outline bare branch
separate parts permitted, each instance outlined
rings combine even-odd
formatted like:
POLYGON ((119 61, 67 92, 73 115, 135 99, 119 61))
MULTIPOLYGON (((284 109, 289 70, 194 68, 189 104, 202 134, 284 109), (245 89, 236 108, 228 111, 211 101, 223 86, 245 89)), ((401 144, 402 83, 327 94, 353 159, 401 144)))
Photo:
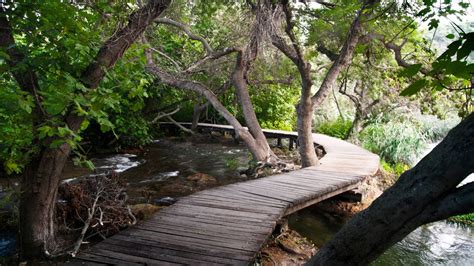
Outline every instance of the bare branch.
POLYGON ((174 110, 168 113, 166 113, 160 112, 150 123, 150 124, 154 124, 158 122, 158 121, 164 117, 169 117, 174 114, 178 112, 181 108, 179 107, 174 110))
POLYGON ((213 52, 212 53, 207 55, 201 59, 194 63, 184 70, 181 72, 186 73, 190 73, 195 72, 197 68, 206 62, 210 60, 215 60, 237 51, 237 49, 232 47, 230 47, 219 51, 213 52))
POLYGON ((165 53, 155 48, 152 47, 148 48, 155 52, 169 60, 171 62, 172 62, 176 69, 179 71, 181 68, 178 63, 165 53))
POLYGON ((210 56, 213 52, 213 50, 207 41, 202 37, 191 32, 190 28, 188 26, 170 19, 166 18, 157 18, 159 19, 155 19, 155 22, 159 24, 165 24, 173 26, 178 28, 184 31, 185 33, 190 39, 195 40, 201 42, 203 46, 206 51, 206 55, 210 56))
MULTIPOLYGON (((403 57, 402 54, 402 49, 404 45, 405 45, 407 41, 405 39, 400 46, 390 41, 386 41, 384 35, 373 33, 372 33, 364 35, 361 39, 361 43, 365 43, 373 39, 375 39, 381 41, 383 45, 384 45, 386 49, 393 51, 395 58, 396 61, 399 66, 406 68, 411 67, 413 64, 408 63, 403 57)), ((420 72, 426 75, 429 73, 429 70, 423 67, 420 70, 420 72)))
POLYGON ((167 117, 169 121, 173 123, 173 124, 177 126, 183 131, 192 135, 196 134, 193 131, 186 128, 172 118, 172 117, 169 116, 167 117))
POLYGON ((249 80, 249 84, 254 85, 261 85, 265 84, 272 85, 282 84, 287 85, 291 85, 294 79, 292 76, 288 76, 286 79, 282 79, 264 80, 249 80))
POLYGON ((352 23, 347 37, 345 42, 340 52, 338 58, 334 62, 327 73, 319 89, 311 98, 313 106, 319 105, 325 100, 331 89, 334 85, 340 72, 349 64, 352 59, 355 47, 359 41, 360 36, 361 32, 361 20, 364 12, 368 7, 365 3, 359 10, 352 23))

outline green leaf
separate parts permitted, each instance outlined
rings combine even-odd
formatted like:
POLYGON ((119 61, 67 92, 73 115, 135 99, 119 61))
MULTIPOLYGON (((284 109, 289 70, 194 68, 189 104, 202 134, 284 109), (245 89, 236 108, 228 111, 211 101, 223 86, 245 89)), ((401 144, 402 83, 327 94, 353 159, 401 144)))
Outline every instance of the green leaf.
POLYGON ((450 34, 446 35, 446 38, 450 39, 454 39, 455 37, 455 35, 453 34, 450 34))
POLYGON ((410 85, 400 93, 400 96, 410 96, 415 94, 421 90, 421 88, 425 87, 428 83, 429 82, 425 79, 421 79, 416 81, 410 85))
POLYGON ((90 169, 90 170, 94 170, 95 168, 94 164, 89 160, 86 160, 84 163, 86 167, 90 169))
POLYGON ((57 139, 51 142, 53 143, 50 144, 50 148, 57 148, 64 144, 65 142, 65 140, 61 139, 57 139))
POLYGON ((466 40, 462 46, 457 52, 457 60, 459 60, 463 59, 469 55, 474 49, 474 32, 472 32, 470 33, 465 35, 464 37, 466 40))
POLYGON ((406 68, 402 71, 399 74, 400 77, 412 77, 417 74, 420 69, 421 69, 422 65, 423 64, 414 64, 406 68))

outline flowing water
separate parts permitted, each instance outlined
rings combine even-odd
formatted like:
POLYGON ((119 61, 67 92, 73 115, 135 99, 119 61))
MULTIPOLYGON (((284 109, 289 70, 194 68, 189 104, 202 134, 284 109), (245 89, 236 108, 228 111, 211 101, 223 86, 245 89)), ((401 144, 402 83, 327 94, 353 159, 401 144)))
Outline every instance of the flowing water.
MULTIPOLYGON (((390 248, 382 255, 374 261, 371 265, 391 266, 394 265, 443 265, 470 266, 474 265, 474 227, 454 222, 446 221, 440 221, 421 226, 390 248)), ((346 220, 340 217, 321 212, 314 208, 307 208, 289 217, 289 226, 298 232, 303 236, 309 239, 317 246, 321 246, 330 239, 344 224, 346 220)), ((474 174, 470 174, 459 186, 474 181, 474 174)), ((430 145, 419 160, 428 154, 439 142, 430 145)), ((307 264, 311 264, 310 260, 307 264)))
MULTIPOLYGON (((222 185, 246 180, 240 175, 238 170, 246 167, 250 155, 244 147, 229 143, 202 142, 198 143, 184 142, 166 139, 156 141, 148 147, 146 152, 139 156, 124 153, 101 156, 92 159, 97 169, 93 174, 88 170, 68 165, 65 171, 65 182, 75 182, 80 176, 103 173, 112 170, 119 172, 129 185, 129 194, 137 202, 166 199, 166 197, 177 197, 191 193, 206 187, 198 187, 187 180, 188 176, 198 173, 202 173, 215 177, 216 181, 215 185, 222 185)), ((474 265, 474 231, 472 227, 464 226, 460 224, 442 221, 420 227, 390 249, 376 261, 372 265, 474 265)), ((346 222, 342 218, 317 211, 312 208, 307 208, 289 217, 290 227, 320 246, 330 239, 341 227, 346 222)), ((15 234, 11 232, 0 232, 0 257, 10 255, 15 252, 15 234)))
MULTIPOLYGON (((430 224, 421 226, 410 234, 403 240, 393 246, 375 261, 370 265, 381 265, 385 266, 402 265, 443 265, 470 266, 474 265, 474 228, 469 226, 457 223, 445 221, 440 221, 430 224)), ((324 213, 314 208, 307 208, 289 217, 289 226, 298 232, 303 236, 309 239, 317 246, 321 246, 331 238, 344 224, 346 220, 340 217, 324 213)), ((310 260, 308 264, 312 264, 310 260)))

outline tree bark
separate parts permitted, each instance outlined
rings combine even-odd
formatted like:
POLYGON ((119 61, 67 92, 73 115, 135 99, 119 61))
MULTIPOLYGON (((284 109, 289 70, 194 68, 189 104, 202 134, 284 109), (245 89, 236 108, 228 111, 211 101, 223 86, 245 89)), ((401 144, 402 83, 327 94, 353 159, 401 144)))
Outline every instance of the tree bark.
POLYGON ((354 217, 318 252, 315 258, 315 265, 366 265, 390 247, 422 224, 444 219, 454 215, 474 212, 474 183, 469 183, 458 188, 456 186, 474 170, 474 114, 470 114, 466 119, 448 133, 446 138, 413 168, 402 174, 398 181, 378 198, 371 206, 354 217))
POLYGON ((208 103, 201 104, 198 102, 197 102, 194 104, 192 122, 191 129, 192 131, 196 131, 201 115, 202 111, 206 108, 207 104, 208 103))
POLYGON ((293 31, 293 20, 292 13, 290 9, 288 1, 281 1, 282 8, 285 15, 286 23, 285 31, 291 42, 291 46, 286 43, 281 36, 275 33, 271 33, 271 38, 272 44, 288 57, 296 66, 299 72, 302 81, 301 90, 301 95, 300 100, 296 107, 297 111, 297 127, 299 148, 299 152, 301 159, 302 167, 306 167, 313 166, 318 164, 318 158, 314 146, 314 141, 312 135, 312 122, 314 106, 311 97, 311 89, 313 84, 311 74, 311 64, 305 61, 302 50, 293 31))
MULTIPOLYGON (((61 174, 71 149, 68 144, 64 144, 57 148, 49 148, 52 139, 43 140, 35 139, 35 145, 41 146, 41 151, 33 157, 25 169, 22 180, 22 191, 20 197, 20 233, 21 255, 22 259, 28 259, 51 255, 52 249, 55 245, 55 233, 54 214, 57 191, 60 181, 61 174)), ((148 25, 166 9, 169 4, 170 0, 150 0, 148 4, 134 12, 129 17, 128 24, 119 30, 104 43, 94 61, 87 68, 81 76, 82 81, 89 89, 96 89, 108 69, 112 68, 115 63, 131 45, 144 31, 148 25)), ((20 53, 16 49, 10 25, 5 16, 1 15, 0 39, 0 46, 9 47, 8 52, 16 56, 20 53), (3 38, 9 35, 12 38, 3 38)), ((37 87, 37 82, 26 83, 22 77, 32 77, 33 71, 29 69, 22 75, 14 74, 21 89, 31 94, 35 98, 37 87)), ((77 115, 71 109, 64 119, 71 130, 78 131, 84 118, 77 115)), ((37 100, 33 125, 42 123, 46 118, 44 114, 38 113, 41 106, 37 100)))
POLYGON ((24 170, 22 180, 22 192, 20 196, 19 221, 20 226, 19 229, 20 236, 21 254, 24 259, 37 258, 49 255, 56 246, 54 213, 55 211, 57 191, 62 171, 71 149, 69 145, 65 144, 58 148, 44 148, 39 155, 31 159, 31 163, 28 164, 24 170))
POLYGON ((256 47, 257 44, 252 43, 243 51, 238 51, 237 55, 236 66, 232 76, 232 80, 236 90, 242 109, 245 121, 250 133, 255 140, 255 144, 259 147, 253 154, 254 160, 263 162, 276 163, 278 159, 271 149, 259 123, 254 110, 248 90, 247 75, 250 65, 255 59, 258 47, 256 47))
POLYGON ((300 70, 302 81, 302 92, 300 100, 297 107, 297 127, 299 146, 299 155, 300 153, 302 167, 308 167, 317 165, 319 160, 318 160, 314 146, 314 142, 312 132, 312 125, 313 113, 314 107, 311 98, 311 93, 312 81, 310 75, 310 65, 308 64, 304 68, 300 70))

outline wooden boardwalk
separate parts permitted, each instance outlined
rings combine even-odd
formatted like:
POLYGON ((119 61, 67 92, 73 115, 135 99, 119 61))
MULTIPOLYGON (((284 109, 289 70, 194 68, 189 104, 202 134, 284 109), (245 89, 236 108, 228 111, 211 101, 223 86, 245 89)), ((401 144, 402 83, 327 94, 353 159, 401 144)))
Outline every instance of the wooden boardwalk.
MULTIPOLYGON (((123 231, 97 244, 79 254, 73 264, 156 265, 175 265, 179 264, 198 265, 220 265, 224 264, 247 265, 253 261, 257 253, 273 231, 278 221, 284 216, 328 198, 353 189, 365 178, 374 174, 379 168, 379 157, 359 147, 338 139, 319 134, 313 134, 314 142, 323 146, 327 154, 320 160, 320 165, 291 172, 205 190, 180 199, 177 203, 159 212, 151 219, 123 231)), ((295 132, 272 130, 265 130, 265 134, 275 137, 289 138, 297 136, 295 132)), ((206 124, 200 124, 201 128, 217 130, 233 130, 230 126, 206 124)))

